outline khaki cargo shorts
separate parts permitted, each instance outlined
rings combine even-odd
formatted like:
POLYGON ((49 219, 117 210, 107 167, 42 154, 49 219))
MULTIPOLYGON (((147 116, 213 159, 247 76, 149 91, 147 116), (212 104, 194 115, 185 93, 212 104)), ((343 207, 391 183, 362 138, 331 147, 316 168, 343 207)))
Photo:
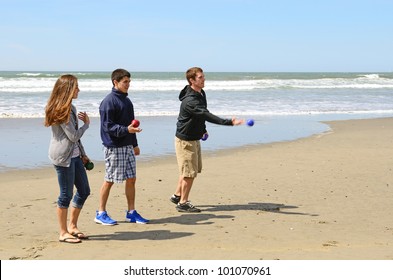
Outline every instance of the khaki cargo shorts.
POLYGON ((175 140, 175 147, 177 160, 180 174, 184 177, 188 177, 195 178, 197 175, 197 173, 201 173, 202 167, 202 163, 201 150, 200 141, 198 140, 192 141, 188 141, 182 140, 176 137, 175 140))

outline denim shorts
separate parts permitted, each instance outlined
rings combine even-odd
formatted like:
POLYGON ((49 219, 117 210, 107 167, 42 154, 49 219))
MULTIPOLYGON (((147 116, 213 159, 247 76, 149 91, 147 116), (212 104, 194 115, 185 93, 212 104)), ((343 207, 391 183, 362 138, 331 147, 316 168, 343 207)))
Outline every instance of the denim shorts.
POLYGON ((105 165, 105 180, 108 182, 121 183, 127 179, 136 177, 136 163, 134 151, 132 144, 127 146, 119 147, 104 147, 105 165))
POLYGON ((58 208, 68 208, 72 199, 72 207, 78 208, 82 208, 87 198, 90 194, 90 188, 85 168, 82 161, 80 157, 76 157, 71 159, 70 167, 54 166, 57 172, 60 189, 60 194, 57 201, 58 208), (73 197, 73 190, 74 184, 77 191, 73 197))

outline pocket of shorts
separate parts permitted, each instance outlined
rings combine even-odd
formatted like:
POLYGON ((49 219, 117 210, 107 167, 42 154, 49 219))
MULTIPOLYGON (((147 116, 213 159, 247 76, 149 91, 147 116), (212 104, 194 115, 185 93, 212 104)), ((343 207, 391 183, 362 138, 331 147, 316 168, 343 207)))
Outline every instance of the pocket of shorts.
POLYGON ((181 144, 183 149, 188 150, 190 150, 191 151, 193 146, 190 142, 186 141, 182 141, 181 144))

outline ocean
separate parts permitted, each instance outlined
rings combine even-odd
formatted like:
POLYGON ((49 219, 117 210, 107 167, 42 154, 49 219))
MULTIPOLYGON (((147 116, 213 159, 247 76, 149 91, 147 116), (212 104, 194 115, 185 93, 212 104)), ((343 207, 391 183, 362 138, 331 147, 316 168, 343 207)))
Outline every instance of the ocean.
MULTIPOLYGON (((260 116, 324 114, 345 114, 360 113, 365 114, 386 113, 391 114, 393 110, 393 100, 391 96, 393 88, 393 73, 206 73, 205 90, 208 96, 209 107, 211 111, 219 115, 260 116)), ((64 74, 59 72, 0 72, 0 118, 22 118, 43 117, 46 103, 55 82, 59 75, 64 74)), ((161 73, 137 72, 132 74, 132 81, 129 95, 136 106, 136 115, 141 116, 177 116, 179 104, 177 97, 180 90, 187 84, 184 73, 165 72, 161 73)), ((112 86, 109 72, 74 72, 79 80, 80 94, 75 104, 80 111, 86 111, 89 115, 98 117, 98 111, 99 103, 110 90, 112 86)))
MULTIPOLYGON (((208 124, 209 139, 203 143, 203 149, 209 151, 246 145, 292 140, 330 130, 322 121, 361 118, 393 117, 393 73, 227 73, 207 73, 205 87, 210 112, 222 117, 236 117, 256 120, 253 127, 246 126, 231 128, 208 124)), ((0 157, 0 171, 16 168, 34 168, 48 165, 47 152, 51 129, 41 126, 46 103, 56 80, 63 72, 4 72, 0 73, 0 130, 1 134, 0 157)), ((178 97, 180 90, 187 84, 184 73, 176 72, 133 72, 129 96, 134 104, 136 118, 140 119, 143 131, 138 137, 143 155, 139 160, 146 160, 174 153, 173 140, 177 116, 180 104, 178 97)), ((82 139, 91 158, 95 160, 102 160, 102 152, 99 131, 99 115, 98 110, 100 102, 111 89, 110 72, 68 72, 78 77, 80 91, 78 99, 73 102, 79 111, 85 111, 93 118, 91 127, 82 139)))

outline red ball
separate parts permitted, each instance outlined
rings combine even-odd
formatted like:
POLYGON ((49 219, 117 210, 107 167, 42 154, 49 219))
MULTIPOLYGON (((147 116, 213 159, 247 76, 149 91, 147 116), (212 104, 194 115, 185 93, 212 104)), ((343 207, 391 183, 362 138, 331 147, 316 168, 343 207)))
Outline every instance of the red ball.
POLYGON ((131 122, 131 126, 136 128, 139 127, 140 123, 139 120, 135 119, 131 122))

